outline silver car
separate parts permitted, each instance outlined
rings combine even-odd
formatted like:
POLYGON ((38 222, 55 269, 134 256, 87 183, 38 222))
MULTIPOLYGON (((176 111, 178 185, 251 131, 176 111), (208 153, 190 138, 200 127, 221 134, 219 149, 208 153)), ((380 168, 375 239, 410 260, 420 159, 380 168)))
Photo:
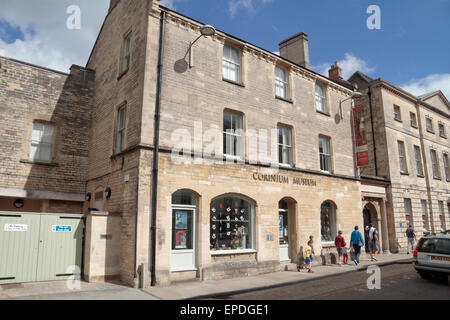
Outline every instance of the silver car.
POLYGON ((414 268, 423 279, 429 279, 433 276, 442 278, 446 278, 450 276, 450 230, 448 230, 439 234, 428 234, 420 239, 414 253, 414 268))

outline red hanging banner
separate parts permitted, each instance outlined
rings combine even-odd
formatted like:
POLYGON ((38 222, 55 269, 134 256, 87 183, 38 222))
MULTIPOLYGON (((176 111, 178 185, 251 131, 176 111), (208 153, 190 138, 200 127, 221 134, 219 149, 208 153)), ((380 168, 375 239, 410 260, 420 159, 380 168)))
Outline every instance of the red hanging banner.
POLYGON ((352 110, 353 114, 354 128, 354 132, 356 148, 357 164, 358 167, 361 167, 369 165, 369 159, 368 146, 364 121, 364 106, 360 105, 353 108, 352 110))

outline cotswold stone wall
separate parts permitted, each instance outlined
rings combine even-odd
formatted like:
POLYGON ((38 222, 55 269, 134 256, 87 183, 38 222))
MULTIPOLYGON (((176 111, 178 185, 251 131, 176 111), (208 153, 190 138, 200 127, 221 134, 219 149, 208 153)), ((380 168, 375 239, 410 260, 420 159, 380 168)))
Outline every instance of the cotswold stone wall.
POLYGON ((90 70, 73 65, 69 75, 5 58, 0 57, 0 111, 2 115, 0 119, 0 188, 72 193, 84 194, 88 161, 89 135, 91 112, 91 104, 94 73, 90 70), (55 128, 51 163, 33 163, 29 158, 32 129, 34 121, 52 124, 55 128))

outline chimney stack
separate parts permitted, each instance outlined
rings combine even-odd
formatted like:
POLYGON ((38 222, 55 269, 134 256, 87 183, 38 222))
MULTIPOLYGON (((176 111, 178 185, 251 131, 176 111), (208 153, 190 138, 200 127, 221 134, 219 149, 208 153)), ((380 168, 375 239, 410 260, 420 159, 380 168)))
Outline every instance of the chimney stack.
POLYGON ((311 66, 309 60, 308 37, 306 33, 302 32, 295 35, 279 43, 280 56, 295 63, 304 67, 311 70, 311 66))
POLYGON ((329 79, 336 81, 338 80, 342 80, 343 78, 342 72, 342 68, 340 67, 338 62, 336 60, 335 65, 332 65, 328 72, 329 74, 329 79))

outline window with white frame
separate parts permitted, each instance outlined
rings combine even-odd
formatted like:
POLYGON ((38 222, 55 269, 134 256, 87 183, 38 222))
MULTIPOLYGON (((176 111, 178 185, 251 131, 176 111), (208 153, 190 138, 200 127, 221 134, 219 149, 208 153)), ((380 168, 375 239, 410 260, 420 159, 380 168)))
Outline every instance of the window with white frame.
POLYGON ((291 128, 286 126, 278 125, 278 145, 279 163, 281 164, 292 165, 293 163, 292 158, 293 160, 292 143, 292 132, 291 128))
POLYGON ((422 162, 422 158, 421 154, 420 147, 416 146, 414 146, 415 159, 416 163, 417 175, 422 176, 424 175, 422 162))
POLYGON ((417 121, 416 114, 412 112, 410 112, 410 123, 411 127, 417 128, 417 121))
POLYGON ((395 105, 394 106, 394 119, 400 121, 402 120, 401 115, 401 111, 399 106, 395 105))
POLYGON ((289 99, 289 75, 287 69, 280 66, 276 66, 275 69, 275 86, 276 96, 285 99, 289 99))
POLYGON ((223 140, 224 150, 223 148, 224 155, 228 156, 237 157, 243 159, 244 157, 244 144, 243 121, 243 116, 239 114, 225 111, 223 115, 223 140))
POLYGON ((130 65, 131 51, 131 33, 129 33, 124 40, 122 57, 121 66, 121 73, 122 73, 128 70, 130 65))
POLYGON ((327 102, 325 86, 321 84, 316 82, 315 89, 315 98, 316 110, 317 110, 324 113, 328 113, 327 102))
POLYGON ((435 150, 431 149, 430 152, 431 160, 432 162, 433 176, 435 179, 439 179, 441 178, 440 171, 439 161, 437 153, 435 150))
POLYGON ((450 181, 450 170, 449 157, 447 153, 444 153, 443 156, 444 167, 445 171, 446 179, 448 181, 450 181))
POLYGON ((118 109, 117 124, 116 138, 115 153, 120 153, 122 150, 123 152, 125 136, 126 122, 126 104, 118 109))
POLYGON ((319 136, 319 145, 320 165, 320 169, 323 171, 330 173, 332 172, 331 150, 331 142, 330 138, 322 136, 319 136))
POLYGON ((223 49, 223 62, 222 66, 223 74, 223 78, 238 83, 242 83, 241 74, 241 63, 242 59, 241 51, 235 47, 226 44, 223 49))
POLYGON ((33 161, 51 162, 52 158, 52 151, 54 131, 54 126, 50 124, 46 124, 39 122, 34 122, 33 124, 31 141, 29 159, 33 161))
POLYGON ((400 167, 400 172, 403 173, 408 173, 407 162, 405 150, 405 146, 403 141, 398 141, 398 148, 400 167))

